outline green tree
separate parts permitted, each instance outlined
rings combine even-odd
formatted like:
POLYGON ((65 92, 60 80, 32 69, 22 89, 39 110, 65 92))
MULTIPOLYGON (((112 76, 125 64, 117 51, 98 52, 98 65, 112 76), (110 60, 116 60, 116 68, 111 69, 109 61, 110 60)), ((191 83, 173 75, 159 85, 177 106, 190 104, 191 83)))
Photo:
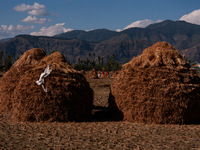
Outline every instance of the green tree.
POLYGON ((111 54, 110 59, 105 65, 105 69, 108 71, 116 71, 120 69, 121 68, 118 62, 115 61, 115 55, 113 54, 111 54))
POLYGON ((11 55, 8 55, 5 59, 4 66, 5 64, 5 69, 8 70, 10 69, 13 63, 13 59, 11 55))
POLYGON ((104 58, 102 56, 101 60, 102 58, 101 63, 103 64, 101 64, 103 67, 104 63, 104 58))
POLYGON ((101 63, 101 58, 98 54, 98 62, 100 66, 101 63))
POLYGON ((79 56, 78 60, 78 64, 81 64, 81 60, 79 56))
POLYGON ((4 65, 3 64, 3 55, 4 55, 3 51, 0 51, 0 66, 4 65))

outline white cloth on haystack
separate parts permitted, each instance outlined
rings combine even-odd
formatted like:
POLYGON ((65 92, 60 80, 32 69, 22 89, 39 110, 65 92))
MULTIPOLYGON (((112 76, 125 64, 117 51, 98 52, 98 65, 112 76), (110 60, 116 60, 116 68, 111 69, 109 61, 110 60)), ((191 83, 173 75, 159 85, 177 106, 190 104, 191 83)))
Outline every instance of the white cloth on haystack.
POLYGON ((51 72, 52 70, 50 68, 51 64, 47 65, 47 66, 43 73, 41 73, 39 80, 36 81, 37 84, 42 86, 42 87, 45 92, 49 92, 48 91, 45 87, 44 82, 44 78, 48 76, 51 72))

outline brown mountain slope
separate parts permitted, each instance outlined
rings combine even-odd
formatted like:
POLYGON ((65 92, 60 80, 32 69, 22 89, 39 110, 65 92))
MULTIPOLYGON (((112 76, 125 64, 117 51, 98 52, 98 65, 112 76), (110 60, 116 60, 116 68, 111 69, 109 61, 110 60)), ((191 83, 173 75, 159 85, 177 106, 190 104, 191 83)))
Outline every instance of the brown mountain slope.
POLYGON ((181 53, 186 56, 186 59, 194 61, 200 62, 200 44, 199 44, 195 46, 194 47, 183 50, 181 53))
MULTIPOLYGON (((167 20, 160 23, 153 24, 145 28, 133 28, 118 32, 106 30, 98 30, 94 32, 91 31, 87 32, 75 31, 67 33, 53 37, 41 37, 25 35, 21 35, 14 38, 5 42, 0 42, 0 50, 4 51, 4 58, 9 54, 14 55, 16 61, 22 53, 29 49, 36 48, 41 48, 45 50, 48 55, 53 51, 57 50, 63 54, 66 58, 66 59, 72 63, 76 63, 78 60, 78 58, 85 59, 89 53, 95 53, 95 57, 96 56, 104 57, 104 63, 109 59, 110 55, 114 53, 116 60, 122 64, 130 61, 132 57, 138 56, 146 48, 160 41, 165 41, 173 46, 180 51, 187 49, 199 44, 200 38, 200 26, 192 24, 182 21, 175 21, 167 20)), ((193 55, 193 52, 187 51, 187 58, 192 60, 199 61, 199 57, 191 58, 189 57, 193 55)))

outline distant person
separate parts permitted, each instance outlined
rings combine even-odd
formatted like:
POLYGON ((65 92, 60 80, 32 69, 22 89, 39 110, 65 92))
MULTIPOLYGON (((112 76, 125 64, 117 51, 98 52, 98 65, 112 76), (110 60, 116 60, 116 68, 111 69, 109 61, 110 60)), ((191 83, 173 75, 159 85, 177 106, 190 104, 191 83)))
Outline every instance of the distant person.
POLYGON ((105 69, 103 68, 101 77, 104 77, 105 75, 105 69))
POLYGON ((98 78, 97 72, 94 68, 93 77, 94 79, 98 78))
POLYGON ((98 78, 101 78, 101 73, 99 71, 98 75, 98 78))
POLYGON ((106 76, 109 77, 109 71, 107 71, 106 76))

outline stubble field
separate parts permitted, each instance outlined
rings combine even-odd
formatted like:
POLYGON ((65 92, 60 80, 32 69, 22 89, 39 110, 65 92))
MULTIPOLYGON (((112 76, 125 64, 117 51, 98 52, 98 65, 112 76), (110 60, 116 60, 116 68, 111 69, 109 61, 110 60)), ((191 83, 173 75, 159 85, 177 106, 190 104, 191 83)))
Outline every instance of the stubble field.
POLYGON ((84 122, 78 123, 74 122, 66 123, 60 123, 56 122, 50 123, 30 123, 14 122, 8 118, 10 118, 9 114, 0 114, 0 147, 3 149, 54 149, 58 150, 63 149, 118 149, 136 149, 140 150, 145 149, 191 149, 195 150, 200 149, 200 125, 158 125, 150 124, 152 125, 125 122, 121 121, 113 121, 110 113, 107 108, 108 105, 109 87, 113 80, 114 79, 88 79, 89 82, 94 91, 94 103, 93 120, 90 122, 84 122))

